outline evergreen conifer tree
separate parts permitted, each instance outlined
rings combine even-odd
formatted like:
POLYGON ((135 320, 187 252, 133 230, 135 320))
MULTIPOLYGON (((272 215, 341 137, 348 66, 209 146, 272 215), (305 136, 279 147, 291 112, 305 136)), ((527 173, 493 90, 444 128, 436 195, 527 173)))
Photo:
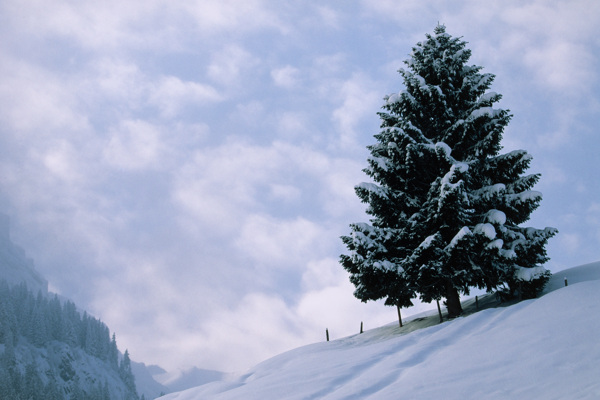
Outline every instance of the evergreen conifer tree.
POLYGON ((118 350, 116 340, 116 335, 113 333, 108 352, 108 361, 112 368, 116 370, 118 370, 118 350))
POLYGON ((119 374, 127 389, 128 389, 127 398, 128 400, 133 399, 137 400, 138 398, 135 382, 135 378, 132 371, 131 362, 128 350, 126 350, 121 361, 119 368, 119 374))
POLYGON ((375 135, 376 143, 368 147, 370 154, 365 172, 374 182, 360 184, 355 188, 359 199, 368 204, 367 213, 371 216, 370 223, 351 223, 351 235, 341 237, 350 254, 341 256, 341 261, 356 288, 355 296, 363 301, 385 298, 386 305, 410 306, 418 294, 425 303, 445 298, 450 317, 461 314, 460 293, 468 294, 472 286, 493 291, 506 284, 513 292, 520 286, 521 294, 530 295, 548 279, 549 272, 541 266, 547 261, 545 244, 556 232, 554 228, 539 229, 520 227, 541 202, 541 193, 531 190, 540 174, 524 175, 532 158, 524 149, 501 155, 502 132, 512 118, 509 111, 492 107, 501 99, 501 95, 489 91, 495 75, 481 73, 481 67, 468 64, 471 53, 462 39, 450 37, 444 26, 437 26, 432 34, 415 46, 409 59, 405 61, 407 68, 399 71, 404 80, 405 90, 386 97, 381 117, 381 131, 375 135))

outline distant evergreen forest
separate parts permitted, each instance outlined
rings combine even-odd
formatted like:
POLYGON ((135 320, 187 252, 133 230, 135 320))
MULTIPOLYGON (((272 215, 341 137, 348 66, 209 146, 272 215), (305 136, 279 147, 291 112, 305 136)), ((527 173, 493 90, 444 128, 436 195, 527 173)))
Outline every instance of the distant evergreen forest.
POLYGON ((0 398, 7 399, 89 400, 138 399, 128 351, 120 358, 114 333, 111 338, 108 327, 102 322, 86 313, 80 314, 73 302, 60 300, 57 295, 47 296, 39 292, 37 296, 30 292, 25 284, 11 286, 5 281, 0 281, 0 398), (92 367, 85 370, 83 359, 92 367))

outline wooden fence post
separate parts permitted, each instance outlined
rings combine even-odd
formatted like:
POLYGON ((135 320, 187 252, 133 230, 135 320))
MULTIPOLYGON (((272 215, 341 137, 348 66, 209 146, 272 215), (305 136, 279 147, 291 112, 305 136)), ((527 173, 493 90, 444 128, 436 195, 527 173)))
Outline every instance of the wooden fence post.
POLYGON ((328 343, 329 341, 329 335, 328 328, 326 328, 326 339, 328 343))
POLYGON ((475 297, 476 308, 477 312, 479 310, 478 301, 478 296, 475 297))
POLYGON ((443 321, 443 319, 441 309, 440 307, 439 300, 436 300, 437 304, 437 305, 440 321, 441 324, 443 321))
POLYGON ((568 284, 567 277, 564 278, 565 287, 569 285, 568 284))
POLYGON ((361 320, 360 330, 360 334, 364 333, 363 332, 363 323, 361 320))

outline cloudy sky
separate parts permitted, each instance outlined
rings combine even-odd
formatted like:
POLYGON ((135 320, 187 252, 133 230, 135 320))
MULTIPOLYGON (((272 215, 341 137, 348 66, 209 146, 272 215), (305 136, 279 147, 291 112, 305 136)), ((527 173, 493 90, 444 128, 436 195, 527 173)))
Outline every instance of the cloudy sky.
POLYGON ((544 174, 537 187, 545 198, 528 225, 557 227, 561 232, 548 244, 551 271, 600 260, 600 175, 597 158, 600 120, 600 3, 594 0, 534 1, 322 1, 202 0, 175 2, 165 0, 80 2, 66 1, 0 0, 0 211, 10 216, 13 241, 25 248, 53 289, 106 322, 116 334, 120 349, 128 348, 133 359, 172 370, 190 365, 236 372, 281 351, 323 339, 326 326, 334 337, 356 333, 362 320, 367 328, 394 321, 396 311, 379 303, 362 304, 354 298, 348 276, 337 261, 344 248, 338 236, 349 233, 348 224, 367 220, 352 187, 365 180, 366 146, 374 141, 383 96, 403 89, 398 70, 414 45, 441 22, 453 36, 463 36, 473 51, 472 62, 497 75, 492 90, 505 95, 500 105, 515 114, 503 141, 506 151, 524 148, 535 157, 530 171, 544 174))

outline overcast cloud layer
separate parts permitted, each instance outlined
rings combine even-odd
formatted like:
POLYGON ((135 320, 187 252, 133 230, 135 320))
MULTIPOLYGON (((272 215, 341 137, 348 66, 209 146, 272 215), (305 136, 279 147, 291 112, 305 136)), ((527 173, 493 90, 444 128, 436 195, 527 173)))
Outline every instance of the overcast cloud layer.
POLYGON ((530 171, 544 174, 537 187, 545 198, 528 225, 557 227, 561 233, 548 246, 553 271, 600 259, 600 175, 597 158, 599 143, 600 2, 594 1, 399 1, 297 2, 214 0, 175 2, 161 0, 92 2, 1 0, 0 11, 0 211, 11 217, 13 241, 25 248, 53 289, 106 322, 116 333, 119 347, 128 348, 134 359, 170 369, 192 365, 236 372, 281 351, 323 339, 326 326, 335 338, 357 332, 361 319, 368 328, 394 320, 395 310, 376 303, 363 305, 351 295, 353 289, 337 259, 344 249, 338 236, 349 233, 348 224, 368 219, 352 188, 364 180, 368 144, 374 141, 383 96, 403 89, 398 71, 413 45, 442 22, 453 36, 463 36, 473 51, 472 62, 497 75, 492 90, 505 95, 500 105, 515 114, 504 138, 505 151, 524 148, 535 157, 530 171))

